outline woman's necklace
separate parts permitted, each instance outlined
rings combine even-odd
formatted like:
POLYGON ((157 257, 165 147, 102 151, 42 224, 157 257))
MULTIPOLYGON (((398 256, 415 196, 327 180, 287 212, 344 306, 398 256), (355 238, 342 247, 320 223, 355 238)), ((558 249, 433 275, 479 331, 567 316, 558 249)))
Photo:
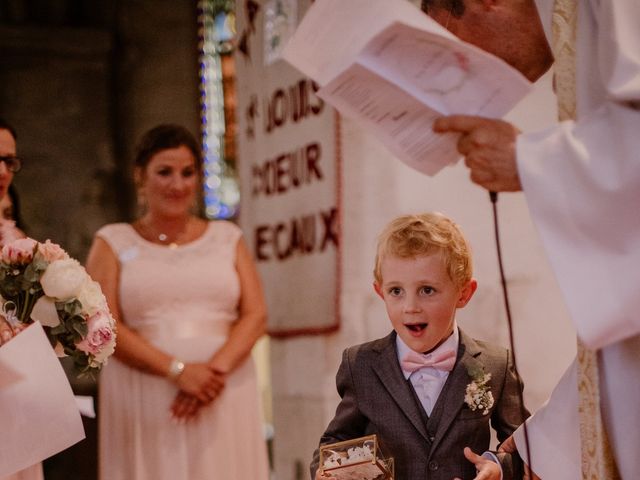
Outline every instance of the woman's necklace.
POLYGON ((189 218, 187 220, 179 231, 172 235, 171 236, 152 225, 151 222, 143 223, 143 227, 147 230, 149 238, 156 239, 160 243, 167 246, 172 249, 178 248, 178 241, 183 238, 187 230, 189 223, 189 218))
POLYGON ((169 242, 168 235, 163 233, 159 233, 157 237, 159 242, 166 245, 171 249, 175 249, 179 246, 178 245, 175 241, 173 242, 169 242))

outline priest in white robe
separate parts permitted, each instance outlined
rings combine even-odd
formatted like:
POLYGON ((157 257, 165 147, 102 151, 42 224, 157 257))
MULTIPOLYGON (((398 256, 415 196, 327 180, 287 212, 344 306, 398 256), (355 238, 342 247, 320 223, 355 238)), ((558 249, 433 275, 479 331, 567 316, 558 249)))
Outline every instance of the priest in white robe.
MULTIPOLYGON (((563 122, 544 131, 523 135, 507 122, 462 116, 445 117, 436 122, 435 130, 460 132, 459 148, 470 171, 472 180, 491 191, 523 191, 579 335, 587 347, 598 350, 602 416, 620 475, 624 480, 635 478, 640 472, 640 379, 640 172, 640 0, 579 0, 576 48, 576 120, 563 122)), ((503 58, 534 81, 536 76, 526 74, 546 62, 542 55, 534 56, 537 40, 535 32, 523 41, 521 23, 504 21, 516 18, 536 24, 530 13, 531 0, 435 0, 424 2, 433 17, 463 39, 503 58)), ((547 404, 528 421, 533 468, 543 480, 577 480, 581 478, 577 381, 575 363, 561 380, 547 404)), ((553 0, 538 0, 537 5, 548 39, 550 35, 553 0)), ((516 436, 517 446, 525 458, 521 431, 516 436)))

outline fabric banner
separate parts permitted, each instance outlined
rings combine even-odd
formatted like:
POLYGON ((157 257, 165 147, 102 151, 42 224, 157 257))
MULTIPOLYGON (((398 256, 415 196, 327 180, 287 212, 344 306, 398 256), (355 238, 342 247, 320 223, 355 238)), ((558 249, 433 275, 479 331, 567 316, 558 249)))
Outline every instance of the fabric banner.
POLYGON ((308 0, 271 0, 260 2, 245 0, 237 3, 237 23, 239 43, 235 55, 237 77, 238 165, 241 188, 240 222, 259 269, 265 289, 269 312, 269 332, 273 337, 330 332, 338 328, 339 248, 339 202, 340 182, 339 119, 335 111, 316 96, 319 86, 280 59, 280 52, 310 4, 308 0))

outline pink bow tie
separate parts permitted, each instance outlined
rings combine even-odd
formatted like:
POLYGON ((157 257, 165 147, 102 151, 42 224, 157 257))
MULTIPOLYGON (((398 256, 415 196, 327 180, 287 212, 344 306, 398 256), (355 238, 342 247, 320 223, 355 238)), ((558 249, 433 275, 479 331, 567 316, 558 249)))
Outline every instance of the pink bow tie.
POLYGON ((426 358, 425 356, 413 351, 408 352, 401 360, 401 365, 404 370, 412 373, 424 367, 431 367, 439 370, 448 372, 452 370, 456 359, 456 352, 452 349, 447 349, 433 355, 429 358, 426 358))

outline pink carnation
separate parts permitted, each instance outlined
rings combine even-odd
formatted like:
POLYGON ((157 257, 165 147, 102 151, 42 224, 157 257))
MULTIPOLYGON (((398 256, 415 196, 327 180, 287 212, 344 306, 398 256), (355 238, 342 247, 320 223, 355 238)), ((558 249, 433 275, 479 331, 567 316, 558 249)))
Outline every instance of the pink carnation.
POLYGON ((49 263, 59 260, 68 259, 69 257, 67 253, 57 244, 54 243, 47 239, 44 243, 39 243, 38 251, 45 261, 49 263))
POLYGON ((35 248, 38 242, 30 238, 22 238, 5 245, 2 249, 2 261, 8 264, 26 264, 32 261, 35 248))
POLYGON ((76 345, 78 349, 86 353, 96 355, 100 353, 103 348, 110 345, 115 339, 112 320, 109 314, 104 311, 99 311, 87 319, 88 332, 85 338, 76 345))

